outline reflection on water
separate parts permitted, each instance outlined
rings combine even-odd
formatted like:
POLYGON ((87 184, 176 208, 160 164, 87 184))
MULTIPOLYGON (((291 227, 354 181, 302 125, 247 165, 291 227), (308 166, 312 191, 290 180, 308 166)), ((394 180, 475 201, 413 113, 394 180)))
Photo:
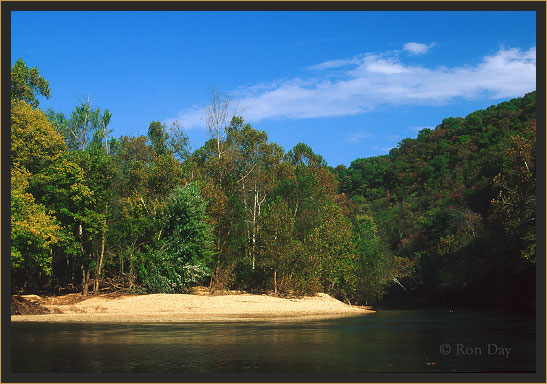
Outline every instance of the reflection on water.
POLYGON ((12 323, 12 367, 14 372, 271 372, 405 372, 464 371, 468 372, 509 371, 527 372, 535 371, 535 322, 533 318, 465 312, 417 311, 383 311, 358 317, 293 323, 281 322, 121 324, 39 323, 12 323))

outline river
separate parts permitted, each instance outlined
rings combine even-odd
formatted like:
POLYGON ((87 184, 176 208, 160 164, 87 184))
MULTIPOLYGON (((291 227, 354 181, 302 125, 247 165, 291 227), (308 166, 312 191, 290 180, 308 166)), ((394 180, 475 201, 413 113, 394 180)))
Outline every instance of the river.
POLYGON ((300 322, 180 323, 103 324, 99 323, 12 323, 12 372, 109 372, 156 373, 171 372, 204 373, 252 372, 293 373, 425 372, 535 372, 535 321, 533 317, 462 311, 430 311, 388 310, 356 317, 300 322))

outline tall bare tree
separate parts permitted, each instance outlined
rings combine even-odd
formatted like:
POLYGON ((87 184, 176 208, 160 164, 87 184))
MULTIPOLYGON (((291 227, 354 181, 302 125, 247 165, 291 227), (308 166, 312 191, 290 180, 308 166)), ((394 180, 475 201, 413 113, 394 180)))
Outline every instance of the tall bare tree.
POLYGON ((209 100, 210 104, 207 106, 206 113, 206 124, 210 135, 216 142, 217 155, 219 160, 220 160, 225 151, 222 150, 222 143, 226 137, 226 128, 230 122, 228 117, 230 112, 229 109, 231 102, 230 96, 217 91, 213 86, 210 91, 209 100))

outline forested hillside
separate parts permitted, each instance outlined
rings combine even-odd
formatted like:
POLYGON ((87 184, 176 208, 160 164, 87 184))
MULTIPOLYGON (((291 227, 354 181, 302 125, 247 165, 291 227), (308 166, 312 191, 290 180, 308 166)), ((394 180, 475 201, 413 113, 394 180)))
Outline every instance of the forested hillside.
POLYGON ((434 130, 426 129, 420 131, 417 138, 404 140, 387 155, 353 161, 350 167, 338 166, 335 171, 340 184, 339 191, 349 196, 355 205, 354 210, 371 214, 379 229, 379 237, 394 254, 413 262, 414 274, 405 280, 407 289, 412 291, 412 299, 445 303, 472 302, 481 305, 532 305, 535 289, 535 213, 536 183, 535 164, 536 122, 535 118, 536 96, 534 92, 522 97, 471 113, 465 118, 446 118, 434 130))
POLYGON ((270 291, 281 294, 311 294, 324 291, 350 303, 376 303, 383 297, 408 303, 485 304, 499 306, 532 304, 535 296, 535 92, 462 118, 448 118, 433 130, 422 130, 416 139, 405 139, 386 156, 355 160, 350 167, 331 167, 304 142, 287 151, 238 116, 228 117, 229 99, 213 91, 206 119, 211 139, 193 152, 187 136, 177 122, 171 126, 151 121, 147 136, 114 138, 110 129, 111 112, 93 107, 89 101, 76 105, 71 114, 40 110, 38 96, 50 96, 49 83, 20 59, 12 68, 11 117, 11 162, 12 292, 81 290, 83 294, 115 289, 136 292, 185 292, 194 285, 205 285, 214 291, 231 288, 257 292, 270 291))

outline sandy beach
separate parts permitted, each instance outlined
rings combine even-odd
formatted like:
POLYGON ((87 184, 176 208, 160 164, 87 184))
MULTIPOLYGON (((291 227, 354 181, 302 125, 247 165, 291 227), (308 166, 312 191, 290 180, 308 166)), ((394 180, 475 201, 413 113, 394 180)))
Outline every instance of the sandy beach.
POLYGON ((138 295, 114 295, 108 294, 84 297, 76 294, 51 297, 41 297, 34 295, 20 296, 26 301, 45 309, 46 314, 20 315, 11 315, 11 321, 54 322, 175 322, 198 321, 257 321, 262 320, 291 321, 333 318, 347 316, 357 316, 373 312, 368 308, 347 305, 326 294, 319 294, 313 297, 289 298, 268 295, 244 294, 213 295, 209 294, 160 294, 138 295))

